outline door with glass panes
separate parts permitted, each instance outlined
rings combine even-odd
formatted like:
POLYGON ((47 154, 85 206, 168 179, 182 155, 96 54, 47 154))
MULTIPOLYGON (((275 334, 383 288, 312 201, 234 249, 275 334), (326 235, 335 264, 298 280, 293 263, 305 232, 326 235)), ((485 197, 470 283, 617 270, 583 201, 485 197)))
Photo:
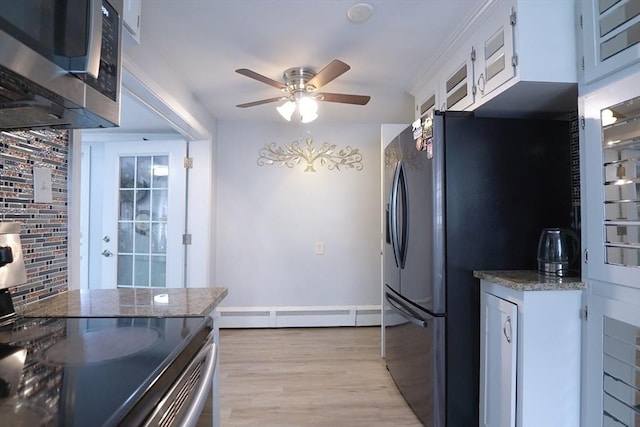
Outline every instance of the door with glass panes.
POLYGON ((184 253, 183 238, 185 219, 185 169, 183 164, 186 150, 186 141, 155 141, 149 145, 138 143, 108 143, 104 145, 104 182, 102 224, 102 282, 100 288, 149 288, 182 287, 184 278, 184 253))

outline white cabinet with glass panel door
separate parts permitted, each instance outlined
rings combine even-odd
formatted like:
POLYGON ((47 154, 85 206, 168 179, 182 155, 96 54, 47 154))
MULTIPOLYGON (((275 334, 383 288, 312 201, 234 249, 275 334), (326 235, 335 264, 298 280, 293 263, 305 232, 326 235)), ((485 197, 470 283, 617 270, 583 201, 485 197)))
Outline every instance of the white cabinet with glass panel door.
MULTIPOLYGON (((586 326, 589 336, 598 337, 587 342, 587 366, 585 370, 585 393, 583 411, 585 412, 582 425, 586 427, 595 427, 636 426, 640 425, 640 398, 638 390, 640 390, 640 311, 636 305, 597 296, 591 296, 589 306, 589 314, 586 326)), ((628 302, 640 300, 640 290, 633 289, 627 296, 628 302)))
POLYGON ((443 68, 441 76, 441 83, 443 86, 439 91, 445 95, 440 105, 442 110, 462 110, 469 109, 472 105, 474 101, 474 95, 473 91, 474 81, 474 63, 475 53, 471 43, 465 43, 462 47, 451 54, 451 56, 443 68))
POLYGON ((581 59, 581 67, 584 72, 583 79, 585 83, 590 83, 636 62, 640 61, 640 0, 581 0, 581 24, 583 43, 583 53, 581 59))
POLYGON ((475 79, 476 99, 481 100, 486 97, 492 96, 493 91, 516 75, 514 39, 514 28, 516 21, 515 2, 503 1, 498 3, 498 7, 487 19, 478 31, 474 39, 475 55, 475 79))
POLYGON ((556 102, 562 94, 570 98, 575 97, 575 85, 577 78, 575 29, 576 25, 575 4, 573 0, 501 0, 494 3, 496 7, 475 34, 476 61, 475 65, 476 93, 474 109, 489 102, 508 89, 515 88, 509 93, 514 93, 517 98, 511 100, 514 111, 526 109, 527 105, 517 105, 525 98, 534 103, 540 103, 540 109, 545 106, 544 100, 556 102))
POLYGON ((183 287, 184 275, 184 256, 183 235, 185 227, 185 170, 183 162, 186 150, 186 141, 155 141, 149 144, 112 142, 104 144, 103 169, 103 193, 99 196, 103 199, 101 246, 101 288, 130 287, 183 287))
POLYGON ((584 124, 581 135, 583 189, 585 202, 583 210, 584 238, 583 248, 587 251, 586 276, 591 279, 640 289, 640 192, 640 84, 640 66, 636 66, 636 71, 612 83, 581 97, 581 112, 584 124))

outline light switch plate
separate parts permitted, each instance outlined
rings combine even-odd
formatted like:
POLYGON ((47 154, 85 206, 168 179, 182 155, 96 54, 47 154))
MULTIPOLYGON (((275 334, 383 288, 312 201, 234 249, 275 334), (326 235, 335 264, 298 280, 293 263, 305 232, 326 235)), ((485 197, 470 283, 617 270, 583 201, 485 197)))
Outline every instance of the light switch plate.
POLYGON ((33 170, 33 176, 34 182, 33 186, 34 190, 34 203, 52 203, 52 177, 50 168, 34 167, 33 170))
POLYGON ((324 255, 324 242, 322 241, 318 241, 316 242, 315 243, 315 254, 318 255, 324 255))

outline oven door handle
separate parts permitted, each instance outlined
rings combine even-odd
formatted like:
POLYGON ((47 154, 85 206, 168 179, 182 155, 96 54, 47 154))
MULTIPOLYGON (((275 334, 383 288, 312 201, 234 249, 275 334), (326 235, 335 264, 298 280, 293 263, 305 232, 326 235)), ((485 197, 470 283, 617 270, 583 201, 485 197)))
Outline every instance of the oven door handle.
POLYGON ((196 364, 201 363, 203 359, 206 359, 203 373, 199 379, 199 383, 194 393, 193 399, 186 411, 180 425, 184 427, 194 427, 197 423, 203 408, 209 395, 218 358, 218 346, 212 342, 201 350, 191 364, 196 364))

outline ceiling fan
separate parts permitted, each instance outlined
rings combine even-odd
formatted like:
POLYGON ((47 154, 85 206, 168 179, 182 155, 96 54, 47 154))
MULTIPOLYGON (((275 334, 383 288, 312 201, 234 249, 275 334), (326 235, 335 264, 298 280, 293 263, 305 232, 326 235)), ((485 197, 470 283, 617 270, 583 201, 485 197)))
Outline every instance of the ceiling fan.
POLYGON ((281 101, 285 103, 277 110, 289 121, 297 105, 300 110, 303 122, 311 121, 317 117, 314 110, 311 114, 307 114, 307 120, 304 119, 303 109, 308 100, 331 102, 360 105, 365 105, 370 101, 370 96, 356 95, 337 93, 317 92, 323 87, 350 69, 350 66, 339 60, 335 59, 317 73, 309 67, 296 67, 285 70, 283 74, 284 83, 272 79, 245 68, 239 69, 235 72, 277 88, 284 92, 284 95, 237 105, 237 107, 244 108, 281 101))

